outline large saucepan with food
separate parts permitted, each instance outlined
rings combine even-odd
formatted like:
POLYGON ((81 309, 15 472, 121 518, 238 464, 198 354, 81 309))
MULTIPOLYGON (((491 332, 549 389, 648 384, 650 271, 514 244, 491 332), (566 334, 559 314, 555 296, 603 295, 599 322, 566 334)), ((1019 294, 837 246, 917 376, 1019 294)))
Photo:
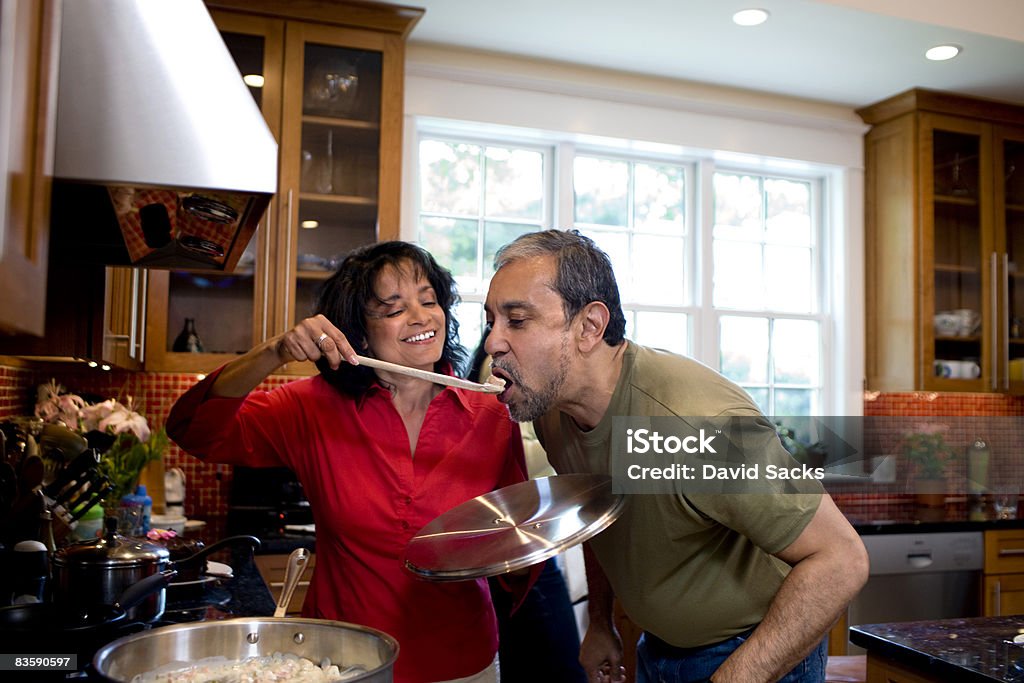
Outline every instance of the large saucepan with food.
POLYGON ((308 558, 308 550, 298 549, 290 558, 283 589, 274 617, 241 618, 162 627, 116 640, 98 651, 93 660, 94 670, 106 680, 118 683, 151 683, 199 678, 202 674, 228 676, 228 672, 261 671, 273 670, 281 674, 279 680, 297 679, 370 683, 391 683, 393 667, 398 654, 398 642, 391 636, 371 628, 337 621, 282 617, 308 558))

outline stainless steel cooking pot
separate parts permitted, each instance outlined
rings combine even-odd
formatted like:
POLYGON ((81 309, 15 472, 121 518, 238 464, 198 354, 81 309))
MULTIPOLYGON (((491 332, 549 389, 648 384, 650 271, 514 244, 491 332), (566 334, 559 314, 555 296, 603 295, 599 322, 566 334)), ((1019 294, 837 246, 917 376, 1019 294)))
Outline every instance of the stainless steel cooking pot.
POLYGON ((326 658, 344 672, 349 667, 360 667, 366 673, 345 679, 346 683, 358 681, 362 683, 391 683, 393 667, 398 651, 398 642, 391 636, 367 627, 342 622, 316 619, 263 617, 259 618, 241 618, 161 627, 116 640, 98 651, 93 660, 94 670, 106 680, 121 683, 129 683, 134 676, 177 663, 184 669, 198 660, 210 657, 221 657, 231 660, 242 660, 250 657, 271 655, 276 652, 296 654, 319 664, 326 658))
MULTIPOLYGON (((398 642, 390 635, 368 627, 337 621, 301 618, 274 617, 243 618, 163 627, 121 638, 98 650, 92 662, 96 672, 106 680, 118 683, 129 683, 135 676, 163 668, 186 668, 205 658, 215 657, 233 661, 279 653, 293 654, 323 665, 325 660, 347 674, 345 682, 376 683, 392 683, 392 673, 399 649, 398 642)), ((283 614, 308 558, 308 551, 299 548, 291 554, 276 614, 283 614)))
MULTIPOLYGON (((111 524, 104 537, 67 546, 56 551, 52 560, 54 572, 54 601, 71 607, 99 603, 112 604, 124 590, 153 574, 197 562, 211 553, 231 544, 244 542, 258 548, 259 540, 250 536, 230 537, 209 545, 189 557, 171 562, 167 548, 144 538, 126 537, 117 533, 111 524)), ((158 619, 164 612, 166 601, 166 589, 161 589, 127 611, 128 619, 147 621, 158 619)))

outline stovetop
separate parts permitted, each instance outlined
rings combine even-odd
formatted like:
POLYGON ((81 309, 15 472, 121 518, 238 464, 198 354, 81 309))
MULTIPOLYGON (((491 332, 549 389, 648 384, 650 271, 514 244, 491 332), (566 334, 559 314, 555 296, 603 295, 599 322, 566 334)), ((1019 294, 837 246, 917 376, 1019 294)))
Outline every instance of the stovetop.
MULTIPOLYGON (((233 595, 225 588, 215 584, 197 587, 189 587, 181 597, 174 597, 180 589, 172 584, 168 589, 168 599, 164 614, 157 620, 150 622, 133 621, 111 629, 106 634, 107 642, 159 627, 192 622, 227 619, 237 616, 226 609, 231 601, 233 595)), ((16 672, 13 679, 8 677, 8 671, 3 674, 3 680, 92 682, 105 680, 94 671, 90 661, 103 644, 98 645, 82 642, 75 643, 75 638, 69 638, 60 646, 55 646, 53 654, 67 655, 73 653, 77 655, 77 669, 71 671, 49 672, 34 671, 30 672, 16 672)))

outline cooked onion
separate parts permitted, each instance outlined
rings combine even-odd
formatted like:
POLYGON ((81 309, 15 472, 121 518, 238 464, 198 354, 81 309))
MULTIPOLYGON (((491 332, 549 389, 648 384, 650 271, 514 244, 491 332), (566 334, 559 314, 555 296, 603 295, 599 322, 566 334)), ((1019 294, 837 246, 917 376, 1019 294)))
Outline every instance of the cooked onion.
POLYGON ((343 671, 326 659, 319 665, 308 659, 289 653, 276 652, 272 655, 247 658, 243 660, 231 660, 222 656, 205 658, 192 663, 182 662, 173 662, 157 669, 134 677, 131 683, 329 683, 346 680, 367 672, 360 666, 345 667, 343 671))

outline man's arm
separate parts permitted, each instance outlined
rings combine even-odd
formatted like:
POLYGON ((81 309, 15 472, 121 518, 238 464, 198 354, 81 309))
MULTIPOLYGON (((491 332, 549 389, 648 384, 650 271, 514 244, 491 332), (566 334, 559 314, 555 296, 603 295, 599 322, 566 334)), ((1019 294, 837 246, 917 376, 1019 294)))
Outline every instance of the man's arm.
POLYGON ((774 681, 786 674, 813 649, 867 580, 869 563, 867 553, 858 535, 828 495, 824 494, 818 509, 811 521, 794 542, 775 555, 792 566, 792 570, 782 584, 762 622, 751 635, 723 664, 710 679, 715 683, 737 683, 774 681))
POLYGON ((617 683, 625 680, 625 672, 622 665, 623 655, 622 641, 614 624, 613 613, 614 594, 609 582, 589 544, 585 542, 583 550, 588 588, 588 604, 589 624, 580 649, 580 663, 590 682, 597 683, 617 683))

